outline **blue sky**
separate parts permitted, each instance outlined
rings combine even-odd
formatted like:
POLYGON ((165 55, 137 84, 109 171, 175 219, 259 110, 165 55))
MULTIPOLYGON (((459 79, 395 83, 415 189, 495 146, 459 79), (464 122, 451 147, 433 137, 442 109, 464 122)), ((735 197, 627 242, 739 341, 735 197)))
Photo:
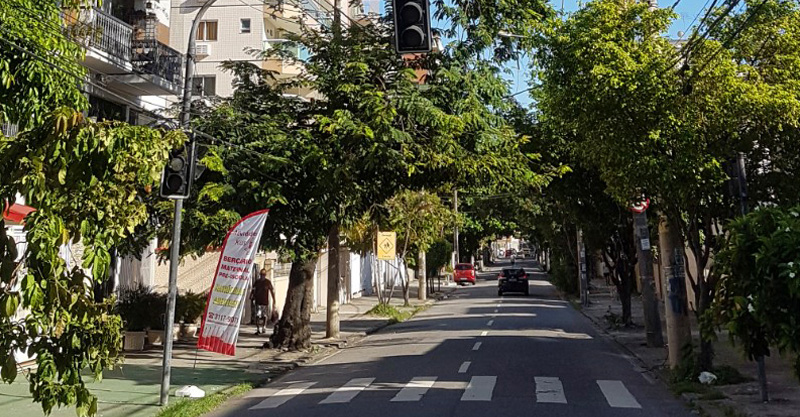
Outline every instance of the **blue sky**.
MULTIPOLYGON (((697 15, 703 11, 705 6, 709 3, 707 0, 681 0, 678 4, 675 9, 679 16, 670 29, 669 36, 677 38, 679 32, 686 32, 684 38, 689 35, 691 29, 690 25, 697 15)), ((506 77, 511 83, 511 88, 512 92, 518 92, 524 90, 528 87, 527 82, 527 59, 522 58, 518 63, 511 63, 506 67, 511 70, 511 74, 506 77)), ((579 0, 563 0, 564 11, 568 12, 577 10, 579 6, 579 0)), ((516 96, 517 100, 526 106, 530 104, 530 99, 528 95, 524 93, 516 96)), ((675 0, 659 0, 659 7, 671 7, 675 2, 675 0)), ((551 5, 559 10, 562 4, 562 0, 550 0, 551 5)), ((588 3, 583 0, 583 4, 588 3)), ((701 16, 696 19, 699 20, 701 16)))

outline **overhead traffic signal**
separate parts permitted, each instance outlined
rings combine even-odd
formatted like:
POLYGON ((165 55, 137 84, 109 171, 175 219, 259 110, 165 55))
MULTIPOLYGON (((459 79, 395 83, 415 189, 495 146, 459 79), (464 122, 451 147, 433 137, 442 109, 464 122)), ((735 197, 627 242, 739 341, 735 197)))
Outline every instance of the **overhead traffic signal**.
POLYGON ((393 5, 395 32, 395 44, 397 52, 401 54, 410 53, 426 53, 431 51, 432 43, 432 39, 429 8, 429 0, 393 0, 393 5))
POLYGON ((171 151, 169 159, 164 169, 161 180, 160 193, 161 197, 172 199, 185 199, 189 197, 192 182, 194 174, 195 160, 195 142, 191 139, 184 147, 171 151))

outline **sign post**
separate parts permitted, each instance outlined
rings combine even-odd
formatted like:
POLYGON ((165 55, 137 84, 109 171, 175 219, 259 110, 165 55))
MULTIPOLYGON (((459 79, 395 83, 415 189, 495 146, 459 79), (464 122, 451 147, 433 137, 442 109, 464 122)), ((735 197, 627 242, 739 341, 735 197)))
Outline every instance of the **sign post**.
POLYGON ((649 229, 646 211, 651 200, 647 199, 631 207, 634 221, 634 239, 636 243, 637 251, 639 272, 642 290, 642 298, 648 347, 660 347, 664 345, 658 302, 656 298, 655 283, 653 269, 649 229))
POLYGON ((228 233, 225 238, 204 314, 197 346, 198 348, 231 356, 235 355, 235 348, 242 316, 251 279, 251 270, 269 210, 262 210, 250 214, 241 219, 228 233))
POLYGON ((377 256, 379 260, 392 261, 396 259, 396 232, 378 232, 377 245, 377 256))

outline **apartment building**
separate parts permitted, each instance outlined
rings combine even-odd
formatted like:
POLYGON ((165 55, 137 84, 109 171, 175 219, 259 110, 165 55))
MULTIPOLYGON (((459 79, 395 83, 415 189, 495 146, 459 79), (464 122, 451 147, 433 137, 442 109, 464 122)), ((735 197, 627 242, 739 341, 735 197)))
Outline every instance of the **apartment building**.
MULTIPOLYGON (((330 25, 332 13, 332 0, 217 0, 204 14, 197 33, 196 66, 194 81, 194 95, 227 97, 233 94, 233 75, 220 69, 222 63, 229 60, 251 63, 274 72, 277 79, 295 78, 302 73, 304 67, 295 60, 266 57, 261 53, 287 41, 287 34, 300 32, 301 24, 314 28, 330 25)), ((172 0, 170 40, 171 45, 188 45, 188 35, 193 21, 199 9, 207 0, 172 0)), ((363 14, 363 8, 344 2, 347 16, 354 18, 363 14)), ((307 89, 295 89, 287 92, 302 98, 313 98, 314 92, 307 89)), ((309 55, 303 48, 294 48, 293 55, 301 61, 309 55)))
POLYGON ((64 17, 65 25, 70 36, 86 48, 86 58, 83 64, 87 69, 90 82, 85 85, 90 104, 89 116, 99 119, 126 121, 132 124, 147 124, 153 120, 152 113, 163 114, 168 112, 183 88, 184 55, 169 46, 171 0, 103 0, 98 6, 84 8, 76 12, 66 13, 64 17))

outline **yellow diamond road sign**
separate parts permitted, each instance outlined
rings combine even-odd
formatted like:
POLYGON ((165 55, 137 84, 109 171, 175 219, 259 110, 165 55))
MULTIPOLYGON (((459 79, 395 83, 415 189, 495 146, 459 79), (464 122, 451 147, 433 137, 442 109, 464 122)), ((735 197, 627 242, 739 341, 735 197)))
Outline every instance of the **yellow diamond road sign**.
POLYGON ((395 260, 396 256, 396 232, 378 232, 377 247, 377 256, 379 260, 395 260))

